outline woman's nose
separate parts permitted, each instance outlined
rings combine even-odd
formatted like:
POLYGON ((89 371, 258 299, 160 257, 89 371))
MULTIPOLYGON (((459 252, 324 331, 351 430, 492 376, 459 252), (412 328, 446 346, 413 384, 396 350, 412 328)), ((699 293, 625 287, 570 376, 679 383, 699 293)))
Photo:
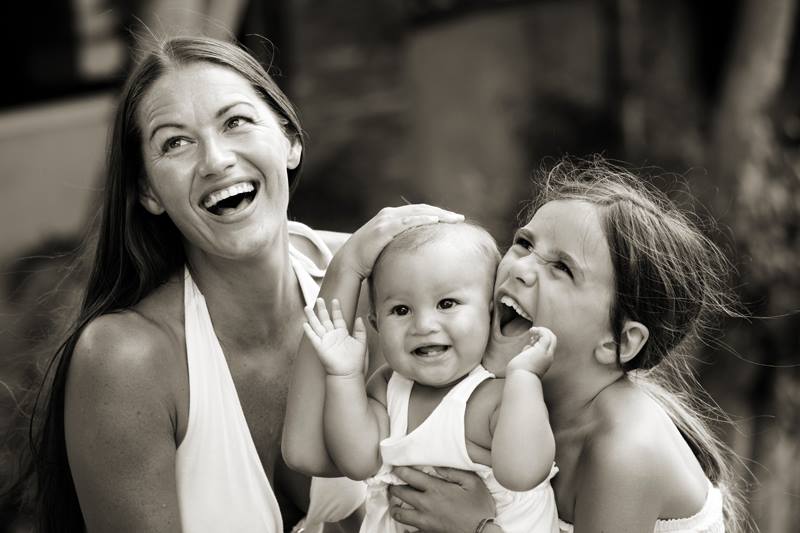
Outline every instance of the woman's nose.
POLYGON ((233 166, 236 160, 234 152, 226 145, 224 141, 211 137, 203 141, 202 159, 201 159, 198 170, 202 177, 215 177, 224 174, 226 170, 233 166))

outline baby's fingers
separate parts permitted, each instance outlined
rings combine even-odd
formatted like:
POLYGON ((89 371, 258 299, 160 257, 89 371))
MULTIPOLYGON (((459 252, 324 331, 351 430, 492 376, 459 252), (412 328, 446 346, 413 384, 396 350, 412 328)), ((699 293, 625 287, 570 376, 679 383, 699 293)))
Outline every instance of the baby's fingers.
POLYGON ((332 299, 331 304, 331 312, 332 322, 335 328, 340 329, 347 329, 347 325, 343 317, 341 309, 341 305, 338 299, 332 299))
POLYGON ((325 332, 326 332, 325 328, 322 324, 312 308, 310 307, 305 307, 304 312, 307 320, 307 324, 311 330, 316 336, 320 337, 324 336, 325 332))
POLYGON ((353 337, 358 341, 366 345, 366 330, 365 325, 361 317, 357 317, 355 320, 353 332, 353 337))
POLYGON ((334 326, 327 309, 324 299, 318 297, 316 304, 316 312, 319 318, 319 321, 326 331, 330 331, 334 329, 334 326))
POLYGON ((303 326, 304 332, 307 337, 316 351, 319 352, 321 351, 320 337, 317 333, 308 322, 302 324, 303 326))

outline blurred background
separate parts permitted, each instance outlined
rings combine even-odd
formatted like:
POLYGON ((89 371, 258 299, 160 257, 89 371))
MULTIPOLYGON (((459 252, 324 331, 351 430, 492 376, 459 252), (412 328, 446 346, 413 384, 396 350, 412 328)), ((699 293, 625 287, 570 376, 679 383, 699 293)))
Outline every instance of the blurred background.
MULTIPOLYGON (((763 533, 797 531, 800 524, 800 368, 800 233, 800 13, 794 0, 726 0, 651 2, 640 0, 176 0, 45 0, 20 3, 0 21, 6 72, 0 98, 0 448, 0 472, 4 485, 13 475, 25 437, 25 419, 43 369, 78 302, 88 260, 80 245, 90 231, 103 178, 106 136, 118 89, 128 67, 135 33, 200 33, 242 41, 265 64, 298 108, 308 136, 303 177, 290 206, 290 217, 319 228, 352 231, 383 206, 425 201, 465 213, 489 227, 502 246, 507 244, 531 190, 530 172, 564 154, 583 156, 596 152, 627 162, 682 203, 698 210, 701 222, 718 221, 714 235, 737 267, 732 283, 753 318, 724 324, 717 343, 698 352, 694 363, 702 385, 735 422, 717 428, 742 458, 740 472, 752 518, 763 533)), ((13 498, 0 502, 0 531, 27 531, 25 513, 13 498)))

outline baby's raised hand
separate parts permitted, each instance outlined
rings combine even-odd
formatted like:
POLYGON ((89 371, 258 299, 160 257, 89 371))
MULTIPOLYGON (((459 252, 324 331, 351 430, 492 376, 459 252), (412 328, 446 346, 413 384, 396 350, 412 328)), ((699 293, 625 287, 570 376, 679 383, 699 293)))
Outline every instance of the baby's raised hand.
POLYGON ((547 328, 541 327, 532 327, 530 330, 531 338, 530 343, 524 347, 522 351, 509 362, 506 369, 506 375, 515 370, 525 370, 535 374, 541 378, 547 371, 552 363, 557 340, 555 334, 547 328))
POLYGON ((303 324, 304 329, 328 375, 345 376, 363 373, 364 369, 367 347, 366 340, 366 331, 363 321, 360 317, 356 318, 352 336, 348 333, 347 325, 342 315, 339 300, 333 299, 331 303, 331 312, 329 316, 324 299, 317 299, 316 312, 310 307, 305 308, 307 322, 303 324))

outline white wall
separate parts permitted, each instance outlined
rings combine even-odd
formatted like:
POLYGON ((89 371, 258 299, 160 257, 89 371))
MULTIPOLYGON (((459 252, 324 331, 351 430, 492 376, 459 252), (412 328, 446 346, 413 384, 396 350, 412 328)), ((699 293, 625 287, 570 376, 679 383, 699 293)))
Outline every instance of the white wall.
POLYGON ((89 215, 90 203, 104 167, 106 138, 115 98, 109 93, 78 99, 62 101, 0 113, 0 272, 5 268, 10 260, 49 236, 64 236, 82 232, 89 215))

